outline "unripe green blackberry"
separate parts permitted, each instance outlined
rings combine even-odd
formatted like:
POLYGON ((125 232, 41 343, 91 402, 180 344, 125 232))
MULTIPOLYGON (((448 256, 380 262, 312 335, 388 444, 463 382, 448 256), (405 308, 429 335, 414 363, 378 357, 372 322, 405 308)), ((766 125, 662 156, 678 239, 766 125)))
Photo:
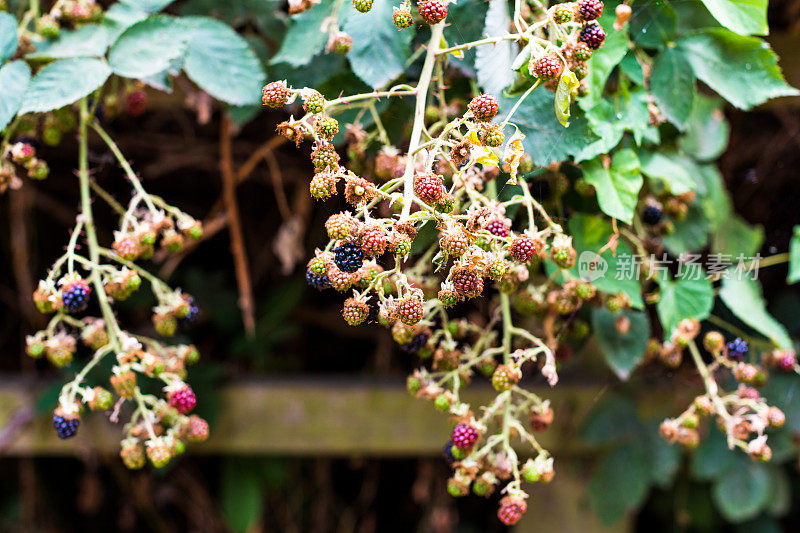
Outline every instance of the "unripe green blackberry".
POLYGON ((352 48, 353 40, 351 36, 344 32, 338 32, 334 38, 331 44, 331 50, 335 53, 341 55, 345 55, 349 53, 352 48))
POLYGON ((584 61, 573 66, 572 71, 575 75, 578 80, 582 80, 586 78, 588 74, 588 66, 584 61))
POLYGON ((46 179, 49 175, 49 167, 46 162, 40 159, 36 159, 28 164, 28 172, 27 174, 29 178, 37 180, 42 180, 46 179))
POLYGON ((325 98, 316 90, 311 89, 303 92, 301 96, 303 101, 303 108, 307 113, 314 114, 320 113, 324 110, 325 102, 325 98))
POLYGON ((327 168, 315 173, 309 185, 309 191, 311 196, 317 200, 325 200, 336 194, 336 182, 337 178, 335 172, 334 172, 327 168))
POLYGON ((499 391, 507 391, 521 379, 521 373, 519 369, 503 364, 497 366, 492 376, 492 386, 499 391))
POLYGON ((48 14, 44 14, 36 21, 36 32, 43 37, 47 39, 54 39, 58 37, 60 30, 60 24, 55 18, 48 14))
POLYGON ((448 283, 442 286, 438 293, 438 298, 442 304, 446 308, 451 307, 458 303, 460 297, 458 293, 452 285, 448 283))
POLYGON ((97 386, 93 388, 93 396, 88 402, 90 409, 96 411, 102 411, 109 410, 113 405, 113 396, 111 392, 101 387, 97 386))
POLYGON ((146 454, 148 458, 155 468, 162 468, 168 464, 172 457, 172 453, 171 449, 162 438, 158 438, 149 442, 148 441, 146 454))
POLYGON ((417 394, 421 388, 421 381, 418 377, 414 376, 409 376, 406 383, 406 387, 409 393, 413 395, 417 394))
POLYGON ((556 6, 553 13, 553 20, 558 24, 563 24, 569 22, 573 19, 574 13, 574 6, 568 3, 564 3, 556 6))
POLYGON ((572 51, 572 56, 575 60, 580 61, 587 61, 591 58, 593 51, 586 43, 582 42, 577 42, 572 51))
POLYGON ((321 142, 315 144, 311 154, 311 160, 314 167, 320 170, 327 168, 334 168, 338 166, 339 156, 332 144, 325 142, 321 142))
POLYGON ((373 5, 373 0, 353 0, 352 2, 355 9, 361 13, 367 13, 372 9, 373 5))
POLYGON ((482 144, 491 147, 498 147, 502 145, 505 139, 502 126, 496 123, 488 123, 486 124, 482 124, 480 129, 479 138, 482 144))
POLYGON ((413 17, 411 13, 410 8, 406 5, 401 5, 403 6, 393 8, 393 22, 397 28, 401 30, 410 27, 413 23, 413 17))
POLYGON ((124 441, 120 452, 120 456, 124 465, 131 470, 137 470, 143 468, 146 463, 146 457, 144 448, 139 442, 131 442, 129 443, 124 441))
POLYGON ((442 394, 437 396, 434 402, 434 405, 437 410, 445 412, 449 410, 452 402, 450 398, 446 394, 442 394))
POLYGON ((335 135, 338 133, 339 129, 338 121, 336 119, 329 117, 320 117, 315 123, 315 131, 319 137, 327 141, 332 141, 335 135))
POLYGON ((277 108, 286 104, 288 100, 290 92, 285 82, 283 81, 276 81, 265 85, 262 91, 262 100, 263 104, 271 108, 277 108))

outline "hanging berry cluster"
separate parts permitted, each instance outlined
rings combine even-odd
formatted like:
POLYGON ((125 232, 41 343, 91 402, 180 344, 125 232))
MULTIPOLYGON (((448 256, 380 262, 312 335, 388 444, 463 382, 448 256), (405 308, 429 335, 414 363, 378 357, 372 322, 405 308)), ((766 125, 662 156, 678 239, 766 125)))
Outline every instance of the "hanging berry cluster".
MULTIPOLYGON (((533 171, 532 159, 524 153, 523 138, 512 121, 517 106, 541 83, 553 91, 567 83, 569 95, 577 97, 586 91, 579 81, 587 75, 586 61, 605 39, 604 30, 595 22, 604 8, 599 0, 555 5, 538 16, 515 13, 515 34, 440 49, 449 3, 439 0, 423 0, 416 6, 420 19, 432 27, 418 83, 328 100, 314 88, 295 89, 282 80, 264 86, 261 100, 272 109, 299 102, 303 115, 278 124, 278 132, 298 145, 311 140, 310 156, 315 172, 308 187, 313 198, 324 201, 342 193, 349 208, 328 218, 325 224, 329 241, 307 264, 306 279, 313 288, 346 293, 341 315, 352 326, 376 321, 387 327, 402 350, 429 362, 408 377, 409 392, 451 415, 453 429, 445 450, 454 470, 447 489, 453 495, 504 493, 497 516, 507 525, 518 521, 527 507, 523 482, 549 481, 554 476, 553 459, 533 435, 548 428, 554 417, 548 401, 518 385, 525 373, 540 372, 552 387, 558 380, 555 355, 562 330, 568 327, 582 305, 605 305, 618 311, 629 303, 624 295, 599 293, 593 285, 569 274, 577 259, 572 240, 532 196, 527 183, 517 186, 517 177, 533 171), (465 108, 448 101, 443 72, 450 53, 502 39, 516 40, 530 50, 529 71, 536 78, 511 111, 498 121, 500 104, 493 94, 477 94, 465 108), (414 96, 413 124, 406 150, 391 144, 373 104, 376 98, 414 96), (477 374, 484 374, 498 393, 490 404, 476 410, 461 399, 461 392, 477 374), (370 112, 376 127, 368 133, 357 120, 341 129, 334 115, 345 108, 359 108, 370 112), (486 317, 462 318, 477 298, 485 298, 486 317), (344 167, 333 142, 343 128, 349 163, 344 167), (522 461, 513 447, 520 442, 528 445, 534 458, 522 461), (435 229, 439 238, 427 243, 419 234, 422 229, 435 229), (512 186, 519 192, 501 200, 498 189, 512 186)), ((401 31, 415 22, 409 1, 393 9, 393 22, 401 31)), ((373 0, 353 0, 356 11, 370 11, 373 0)))
MULTIPOLYGON (((185 239, 200 239, 203 229, 193 218, 146 191, 117 146, 94 117, 84 98, 79 108, 79 173, 82 206, 65 253, 54 262, 46 278, 40 281, 32 299, 40 312, 53 315, 46 328, 27 337, 27 353, 34 358, 44 357, 55 367, 69 370, 76 367, 82 351, 88 356, 71 381, 62 387, 52 421, 58 436, 64 440, 77 434, 83 410, 108 411, 113 422, 125 414, 130 414, 121 448, 121 456, 126 466, 133 469, 143 468, 147 458, 155 467, 162 467, 184 450, 187 442, 201 442, 209 436, 208 423, 191 413, 197 401, 191 387, 185 382, 187 367, 199 359, 199 351, 192 345, 168 345, 159 340, 123 330, 111 306, 126 299, 146 281, 157 301, 152 313, 155 331, 164 338, 174 335, 177 329, 195 320, 198 310, 191 296, 169 286, 136 264, 137 260, 150 258, 157 246, 173 252, 181 250, 185 239), (88 141, 89 127, 95 131, 115 156, 133 187, 133 193, 126 209, 89 176, 88 141), (101 246, 96 233, 92 191, 120 215, 120 227, 110 248, 101 246), (109 375, 103 375, 101 363, 114 359, 109 375)), ((10 150, 13 163, 24 165, 35 159, 29 144, 14 144, 10 150)))

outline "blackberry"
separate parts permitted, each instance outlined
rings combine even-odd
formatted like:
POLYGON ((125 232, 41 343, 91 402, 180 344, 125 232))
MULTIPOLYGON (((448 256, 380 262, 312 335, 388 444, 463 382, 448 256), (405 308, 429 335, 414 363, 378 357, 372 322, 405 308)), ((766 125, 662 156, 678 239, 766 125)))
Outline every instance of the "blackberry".
POLYGON ((420 15, 425 22, 431 25, 437 24, 446 18, 447 14, 447 4, 439 0, 424 0, 418 4, 418 8, 420 15))
POLYGON ((425 331, 414 336, 411 341, 400 345, 400 350, 406 353, 414 354, 420 351, 427 343, 430 336, 429 332, 425 331))
POLYGON ((499 218, 495 218, 490 220, 485 224, 484 229, 494 236, 501 237, 507 237, 509 234, 509 229, 505 222, 499 218))
POLYGON ((59 438, 62 439, 67 439, 73 437, 77 432, 80 421, 77 417, 72 418, 58 415, 53 415, 53 425, 59 438))
POLYGON ((404 29, 411 26, 413 23, 413 17, 410 10, 407 6, 402 6, 398 7, 393 7, 393 22, 398 29, 404 29))
POLYGON ((647 205, 644 209, 642 215, 642 221, 646 224, 653 226, 658 224, 662 221, 663 212, 660 206, 654 205, 647 205))
POLYGON ((499 107, 498 101, 494 96, 487 94, 482 94, 473 98, 468 105, 469 110, 472 112, 478 122, 487 122, 492 120, 497 114, 499 107))
POLYGON ((372 9, 373 5, 373 0, 353 0, 353 5, 358 12, 363 13, 367 13, 372 9))
POLYGON ((539 252, 541 248, 538 242, 526 233, 513 238, 509 247, 509 254, 513 260, 519 263, 526 263, 532 260, 539 252))
POLYGON ((332 141, 339 130, 338 122, 336 119, 329 117, 320 117, 315 124, 315 130, 318 136, 328 141, 332 141))
POLYGON ((178 323, 182 326, 189 325, 195 321, 199 312, 199 308, 195 303, 194 297, 188 295, 184 295, 184 299, 188 308, 186 314, 178 319, 178 323))
POLYGON ((589 21, 598 19, 602 14, 604 6, 602 0, 578 0, 577 13, 580 19, 584 21, 589 21))
POLYGON ((177 390, 171 391, 168 395, 168 400, 170 405, 176 409, 180 413, 185 415, 195 407, 197 402, 195 393, 193 391, 188 385, 185 385, 177 390))
POLYGON ((442 176, 429 172, 415 175, 413 187, 414 192, 419 199, 428 204, 435 204, 441 198, 444 193, 442 176))
POLYGON ((362 250, 354 243, 345 243, 334 249, 334 261, 337 267, 344 272, 349 273, 353 273, 359 270, 363 264, 364 254, 362 250))
POLYGON ((448 465, 452 465, 456 460, 453 454, 453 441, 448 441, 445 445, 443 449, 443 456, 448 465))
POLYGON ((743 360, 749 349, 747 342, 738 337, 732 341, 727 344, 727 354, 728 358, 737 361, 743 360))
POLYGON ((286 104, 289 97, 289 90, 285 82, 281 81, 275 81, 264 86, 262 92, 262 100, 263 104, 271 108, 277 108, 286 104))
POLYGON ((556 6, 553 13, 553 20, 558 24, 563 24, 569 22, 573 19, 574 14, 574 10, 567 4, 561 4, 556 6))
POLYGON ((605 32, 601 26, 595 22, 592 22, 585 25, 581 30, 579 36, 579 41, 586 43, 591 49, 596 50, 602 45, 606 37, 605 32))
POLYGON ((491 147, 498 147, 502 145, 505 139, 502 126, 496 123, 484 124, 480 131, 479 138, 482 144, 491 147))
POLYGON ((532 69, 533 73, 542 80, 549 80, 559 78, 564 68, 563 64, 559 58, 555 53, 550 53, 541 57, 534 62, 532 69))
POLYGON ((501 500, 497 515, 501 522, 508 526, 512 526, 518 522, 526 511, 527 507, 525 500, 519 497, 510 495, 505 497, 501 500))
POLYGON ((451 440, 454 446, 463 450, 471 448, 479 438, 479 432, 472 426, 465 424, 457 424, 453 429, 451 435, 451 440))
POLYGON ((330 280, 326 274, 318 274, 314 272, 309 268, 306 273, 306 280, 308 284, 317 290, 320 291, 324 290, 330 287, 330 280))
POLYGON ((91 289, 83 280, 77 280, 64 285, 62 289, 62 301, 65 307, 69 312, 74 313, 80 312, 86 309, 88 305, 91 289))

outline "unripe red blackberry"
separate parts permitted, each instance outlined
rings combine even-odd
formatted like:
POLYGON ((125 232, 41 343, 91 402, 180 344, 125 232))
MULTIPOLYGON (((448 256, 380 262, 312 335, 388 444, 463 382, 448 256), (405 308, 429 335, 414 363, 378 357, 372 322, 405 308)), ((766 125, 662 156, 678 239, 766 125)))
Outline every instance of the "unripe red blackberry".
POLYGON ((16 142, 11 148, 10 154, 13 162, 19 165, 24 165, 33 160, 36 154, 34 147, 31 144, 23 142, 16 142))
POLYGON ((602 0, 578 0, 577 5, 577 12, 576 10, 577 18, 581 21, 589 21, 598 19, 602 14, 604 6, 602 0))
POLYGON ((388 238, 386 232, 383 227, 377 224, 369 224, 364 226, 359 236, 359 241, 361 249, 367 256, 373 257, 382 255, 386 251, 388 244, 388 238))
POLYGON ((309 184, 309 191, 311 196, 317 200, 325 200, 337 193, 336 189, 337 173, 327 168, 316 173, 315 174, 309 184))
POLYGON ((338 167, 339 156, 332 144, 325 142, 319 142, 314 145, 311 154, 311 160, 313 165, 316 169, 333 168, 338 167))
POLYGON ((451 433, 451 440, 454 446, 463 450, 466 450, 472 447, 477 441, 480 436, 480 434, 477 429, 467 424, 457 424, 453 429, 451 433))
POLYGON ((148 99, 146 92, 140 89, 134 90, 127 94, 125 103, 126 103, 127 112, 134 117, 140 116, 146 111, 148 99))
POLYGON ((330 286, 337 291, 342 292, 349 290, 356 280, 355 275, 341 270, 335 266, 329 269, 327 276, 330 286))
POLYGON ((441 198, 444 193, 444 189, 442 176, 431 172, 425 172, 416 175, 414 179, 414 184, 413 186, 415 195, 422 201, 428 204, 435 204, 441 198))
POLYGON ((350 297, 344 303, 342 313, 344 319, 350 326, 357 326, 364 322, 369 313, 369 306, 363 301, 350 297))
POLYGON ((591 22, 585 25, 584 25, 579 34, 579 41, 584 43, 593 50, 598 49, 603 43, 606 37, 605 31, 603 29, 597 22, 591 22))
POLYGON ((373 0, 353 0, 352 2, 355 9, 361 13, 367 13, 372 9, 373 5, 373 0))
POLYGON ((484 226, 484 229, 493 235, 499 237, 508 237, 509 233, 509 228, 506 222, 505 222, 500 218, 495 218, 488 220, 484 226))
POLYGON ((186 439, 190 442, 203 442, 208 439, 210 432, 208 423, 202 418, 196 415, 191 415, 188 420, 188 423, 186 429, 186 439))
POLYGON ((528 234, 522 234, 513 238, 508 249, 510 257, 515 261, 522 264, 529 262, 540 252, 542 244, 528 234))
POLYGON ((480 122, 489 122, 496 116, 499 106, 497 99, 493 96, 488 94, 482 94, 473 98, 468 105, 469 110, 472 112, 476 120, 480 122))
POLYGON ((133 261, 138 258, 141 252, 140 241, 136 236, 128 234, 123 234, 112 243, 112 247, 119 257, 128 261, 133 261))
POLYGON ((563 72, 564 66, 560 58, 554 53, 548 53, 535 61, 531 70, 539 78, 544 81, 559 78, 563 72))
POLYGON ((301 95, 303 102, 303 108, 307 113, 314 114, 320 113, 324 110, 325 100, 323 96, 316 90, 311 89, 303 92, 301 95))
POLYGON ((423 0, 418 5, 418 10, 422 19, 427 23, 431 25, 437 24, 445 19, 447 15, 447 3, 440 0, 423 0))
POLYGON ((264 86, 262 92, 262 100, 263 104, 271 108, 279 108, 287 103, 290 93, 285 81, 274 81, 264 86))
POLYGON ((360 222, 349 213, 339 213, 330 216, 325 223, 325 227, 329 238, 336 240, 344 240, 355 234, 359 227, 360 222))
POLYGON ((404 29, 411 26, 413 23, 413 17, 409 7, 405 5, 401 5, 403 6, 393 8, 393 14, 392 16, 393 22, 398 29, 404 29))
POLYGON ((450 279, 456 292, 464 299, 468 299, 476 297, 482 293, 484 284, 483 279, 479 272, 472 266, 467 265, 454 268, 451 273, 450 279))
POLYGON ((192 410, 197 404, 196 396, 191 387, 185 384, 181 384, 180 386, 169 391, 167 396, 169 404, 182 414, 186 414, 192 410))
POLYGON ((319 137, 327 141, 332 141, 339 130, 338 122, 336 119, 329 117, 319 117, 315 124, 315 131, 319 137))
POLYGON ((146 462, 145 448, 138 442, 126 442, 124 440, 120 452, 120 456, 124 465, 131 470, 137 470, 143 468, 146 462))
POLYGON ((479 139, 484 146, 494 147, 498 147, 502 145, 505 139, 502 126, 500 124, 492 123, 482 124, 480 130, 479 139))
POLYGON ((424 307, 422 299, 417 296, 412 295, 406 297, 400 301, 397 310, 398 316, 401 322, 406 325, 412 326, 420 322, 424 315, 424 307))
POLYGON ((500 504, 497 515, 500 521, 507 526, 515 525, 521 518, 527 509, 527 504, 523 498, 516 496, 509 495, 500 500, 500 504))
POLYGON ((502 392, 508 390, 517 383, 518 383, 521 378, 521 373, 518 368, 503 364, 496 367, 491 379, 493 387, 497 390, 502 392))

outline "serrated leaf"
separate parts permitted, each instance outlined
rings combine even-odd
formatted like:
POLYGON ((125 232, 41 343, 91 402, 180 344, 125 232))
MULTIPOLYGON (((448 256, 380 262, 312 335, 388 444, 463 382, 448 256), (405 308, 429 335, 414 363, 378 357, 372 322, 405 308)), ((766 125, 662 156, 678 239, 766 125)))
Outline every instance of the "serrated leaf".
POLYGON ((571 95, 572 91, 578 87, 580 83, 571 71, 565 71, 559 79, 559 83, 556 90, 554 104, 556 117, 560 124, 566 127, 569 125, 571 95))
MULTIPOLYGON (((511 41, 504 40, 496 43, 477 47, 475 61, 475 65, 478 84, 488 93, 497 95, 502 94, 503 90, 514 81, 514 46, 511 41)), ((490 0, 483 33, 485 37, 494 37, 507 34, 510 23, 510 19, 508 11, 508 2, 504 0, 490 0)))
POLYGON ((662 181, 671 194, 680 194, 696 189, 696 183, 682 165, 676 155, 670 152, 645 152, 640 153, 641 163, 641 172, 651 179, 656 179, 662 181))
POLYGON ((795 225, 793 231, 793 235, 790 242, 789 251, 790 256, 789 267, 789 271, 787 277, 787 283, 792 284, 800 280, 800 225, 795 225))
POLYGON ((712 494, 716 507, 726 519, 732 522, 740 522, 755 517, 767 505, 771 486, 769 474, 764 464, 757 463, 741 455, 736 455, 736 466, 726 470, 712 488, 712 494))
POLYGON ((736 215, 731 215, 722 224, 721 222, 714 235, 712 245, 712 249, 715 253, 722 254, 729 254, 733 257, 737 257, 740 255, 747 257, 752 256, 760 249, 764 239, 764 232, 763 227, 751 225, 736 215))
POLYGON ((107 29, 109 43, 114 43, 125 30, 131 26, 147 18, 149 13, 133 6, 121 3, 115 3, 106 11, 103 18, 101 25, 107 29))
POLYGON ((696 279, 679 279, 673 280, 659 279, 660 296, 657 306, 657 311, 664 333, 665 338, 669 339, 674 329, 680 321, 684 319, 693 318, 701 321, 708 317, 713 307, 714 295, 711 283, 704 278, 696 279))
POLYGON ((6 61, 13 56, 18 47, 17 24, 15 17, 8 13, 4 12, 0 12, 0 62, 6 61))
POLYGON ((709 11, 723 26, 736 33, 743 35, 764 35, 768 34, 767 13, 768 0, 703 0, 703 3, 709 11))
POLYGON ((620 70, 636 84, 639 85, 644 86, 645 82, 644 77, 644 72, 641 65, 636 57, 635 49, 630 49, 619 63, 620 70))
POLYGON ((354 73, 368 85, 376 89, 383 87, 403 73, 405 69, 405 64, 410 54, 410 44, 413 34, 410 28, 400 32, 392 22, 392 5, 388 2, 376 2, 368 13, 352 12, 344 23, 343 30, 353 38, 353 46, 347 57, 354 73))
POLYGON ((92 58, 69 58, 58 60, 46 66, 37 73, 31 81, 27 90, 19 113, 38 112, 43 112, 61 108, 72 103, 86 96, 102 86, 111 73, 111 68, 104 60, 92 58))
MULTIPOLYGON (((459 44, 478 40, 481 38, 490 2, 484 1, 476 2, 471 1, 465 2, 449 3, 446 23, 442 36, 450 43, 459 44)), ((474 75, 473 68, 478 51, 483 47, 478 47, 462 51, 463 57, 459 59, 451 55, 448 59, 451 63, 470 75, 474 75)), ((402 31, 409 31, 410 28, 402 31)))
POLYGON ((104 55, 110 43, 108 28, 97 24, 88 24, 74 30, 61 30, 57 39, 39 44, 35 52, 27 55, 26 59, 54 59, 74 57, 100 57, 104 55))
MULTIPOLYGON (((546 166, 552 161, 562 160, 577 153, 597 138, 589 129, 585 116, 581 112, 574 115, 569 128, 564 128, 558 121, 553 112, 553 93, 540 88, 533 91, 519 107, 513 117, 513 121, 525 136, 523 143, 526 153, 531 156, 534 165, 546 166)), ((500 116, 506 116, 516 102, 515 98, 500 97, 500 116)))
POLYGON ((739 279, 735 275, 723 278, 722 287, 719 293, 720 298, 731 311, 743 322, 768 338, 777 346, 786 349, 792 348, 792 341, 783 325, 781 324, 767 312, 766 305, 761 292, 761 287, 756 281, 743 277, 739 279))
POLYGON ((585 181, 594 186, 597 194, 598 202, 602 211, 609 216, 630 224, 633 219, 639 191, 643 183, 643 179, 639 171, 639 161, 634 151, 630 149, 623 149, 614 154, 613 161, 608 169, 603 165, 602 158, 597 158, 583 163, 582 167, 585 181))
POLYGON ((741 36, 725 29, 712 29, 685 37, 678 41, 678 45, 691 65, 695 75, 737 108, 748 109, 773 97, 797 95, 798 91, 786 84, 777 62, 777 57, 766 42, 756 37, 741 36))
POLYGON ((655 48, 662 47, 675 39, 677 32, 677 16, 675 10, 671 4, 665 1, 653 1, 655 2, 633 3, 633 10, 629 25, 632 40, 641 46, 648 48, 655 48))
POLYGON ((628 310, 615 314, 602 307, 592 309, 592 329, 595 334, 599 346, 608 365, 621 380, 627 380, 632 370, 637 366, 644 356, 650 334, 649 322, 646 314, 640 311, 628 310), (630 322, 630 328, 625 334, 621 333, 615 325, 615 320, 621 316, 626 316, 630 322))
POLYGON ((155 13, 163 9, 175 1, 176 0, 120 0, 120 3, 132 6, 148 13, 155 13))
POLYGON ((690 65, 680 52, 672 48, 668 48, 659 53, 653 65, 649 85, 650 91, 663 115, 679 128, 683 130, 692 111, 696 88, 690 65))
POLYGON ((0 100, 0 130, 4 129, 15 115, 20 108, 30 81, 31 74, 29 68, 25 62, 21 60, 18 60, 5 64, 0 70, 0 92, 3 96, 0 100))
POLYGON ((133 25, 123 32, 111 48, 108 58, 114 73, 120 76, 137 79, 153 75, 168 69, 172 61, 182 56, 186 49, 191 27, 188 23, 181 19, 166 15, 155 15, 133 25))
POLYGON ((635 441, 615 450, 605 457, 593 475, 588 487, 589 503, 603 524, 608 525, 614 524, 622 518, 625 513, 639 506, 644 500, 650 485, 650 466, 647 452, 639 443, 635 441))
POLYGON ((588 62, 588 76, 584 79, 590 93, 579 100, 579 104, 583 110, 588 112, 596 103, 602 99, 604 88, 609 75, 616 65, 622 60, 628 49, 628 39, 626 33, 622 31, 612 31, 607 25, 603 25, 607 35, 605 42, 598 50, 594 52, 588 62))
POLYGON ((192 28, 187 45, 184 66, 187 76, 201 88, 219 100, 235 105, 256 104, 260 103, 260 92, 266 77, 261 63, 245 39, 224 23, 207 17, 191 17, 192 28))
POLYGON ((328 36, 322 29, 322 25, 325 20, 332 12, 333 4, 330 0, 323 0, 321 3, 302 13, 291 17, 291 23, 278 52, 271 60, 271 64, 286 63, 294 67, 298 67, 308 64, 314 56, 318 54, 327 40, 328 36))
POLYGON ((679 147, 700 161, 707 161, 717 159, 727 147, 730 127, 722 109, 722 99, 715 97, 711 97, 697 93, 693 100, 694 106, 687 122, 686 132, 679 138, 679 147))

